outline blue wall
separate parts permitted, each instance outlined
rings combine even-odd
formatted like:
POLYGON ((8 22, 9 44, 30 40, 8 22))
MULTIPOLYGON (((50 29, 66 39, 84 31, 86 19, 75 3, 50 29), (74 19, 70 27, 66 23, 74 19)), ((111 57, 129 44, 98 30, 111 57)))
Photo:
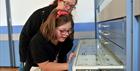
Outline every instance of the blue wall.
MULTIPOLYGON (((79 32, 90 31, 95 31, 95 24, 92 22, 88 22, 90 23, 76 23, 74 27, 75 32, 79 32)), ((21 26, 13 26, 13 33, 17 33, 16 34, 20 33, 23 26, 19 25, 21 26)), ((7 34, 8 33, 7 26, 0 26, 0 34, 7 34)))
MULTIPOLYGON (((10 62, 10 57, 9 48, 9 44, 8 39, 6 40, 0 40, 0 66, 10 66, 11 65, 10 62)), ((74 27, 75 32, 82 32, 91 31, 95 31, 95 24, 91 22, 87 23, 76 23, 74 27)), ((16 58, 15 56, 16 61, 15 59, 16 63, 17 68, 20 64, 19 57, 19 53, 18 49, 19 51, 18 45, 19 47, 19 41, 18 40, 14 40, 14 44, 15 54, 16 58)), ((23 26, 13 26, 13 33, 16 34, 20 34, 21 30, 23 26)), ((8 30, 7 26, 0 26, 0 34, 4 34, 8 35, 8 31, 7 28, 8 30)), ((76 42, 75 42, 73 43, 78 43, 76 42)))

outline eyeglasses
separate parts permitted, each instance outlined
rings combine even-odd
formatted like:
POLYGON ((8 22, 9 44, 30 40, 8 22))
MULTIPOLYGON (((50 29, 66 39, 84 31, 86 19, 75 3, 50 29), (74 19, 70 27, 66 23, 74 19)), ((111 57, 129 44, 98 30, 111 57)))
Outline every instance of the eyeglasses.
POLYGON ((62 34, 71 34, 72 32, 72 30, 66 30, 58 29, 58 31, 62 34))
POLYGON ((75 9, 76 8, 75 5, 63 0, 64 5, 66 6, 70 6, 72 8, 70 9, 75 9))

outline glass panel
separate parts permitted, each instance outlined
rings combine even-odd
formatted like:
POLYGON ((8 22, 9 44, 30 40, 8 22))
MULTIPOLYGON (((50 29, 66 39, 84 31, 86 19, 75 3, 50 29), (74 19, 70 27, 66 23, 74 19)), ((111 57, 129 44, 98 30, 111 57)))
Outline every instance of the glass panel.
POLYGON ((104 39, 99 39, 101 40, 95 39, 82 39, 78 41, 80 42, 79 43, 77 47, 77 55, 73 64, 73 71, 94 71, 98 70, 96 71, 100 70, 107 71, 105 70, 110 71, 123 71, 124 67, 124 66, 123 62, 122 62, 125 56, 124 51, 123 53, 121 49, 116 51, 117 52, 112 52, 112 50, 108 48, 111 48, 109 47, 119 48, 119 47, 110 42, 108 42, 104 39), (120 55, 120 57, 119 59, 119 57, 119 56, 116 56, 116 54, 120 55), (122 60, 120 60, 121 57, 122 57, 122 60))

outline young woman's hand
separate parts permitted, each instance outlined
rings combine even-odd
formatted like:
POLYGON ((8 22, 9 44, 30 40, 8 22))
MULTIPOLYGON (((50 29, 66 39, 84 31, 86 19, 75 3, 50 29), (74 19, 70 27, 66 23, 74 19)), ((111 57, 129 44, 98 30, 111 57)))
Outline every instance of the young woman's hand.
POLYGON ((74 58, 76 56, 76 52, 71 52, 68 58, 68 61, 71 61, 73 57, 74 58))

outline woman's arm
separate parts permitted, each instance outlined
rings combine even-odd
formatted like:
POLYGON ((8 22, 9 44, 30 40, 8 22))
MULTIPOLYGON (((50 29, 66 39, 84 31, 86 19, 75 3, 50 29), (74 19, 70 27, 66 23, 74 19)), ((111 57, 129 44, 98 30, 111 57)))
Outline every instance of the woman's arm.
POLYGON ((47 62, 38 63, 39 66, 42 71, 61 71, 68 70, 68 63, 60 63, 45 61, 47 62))

